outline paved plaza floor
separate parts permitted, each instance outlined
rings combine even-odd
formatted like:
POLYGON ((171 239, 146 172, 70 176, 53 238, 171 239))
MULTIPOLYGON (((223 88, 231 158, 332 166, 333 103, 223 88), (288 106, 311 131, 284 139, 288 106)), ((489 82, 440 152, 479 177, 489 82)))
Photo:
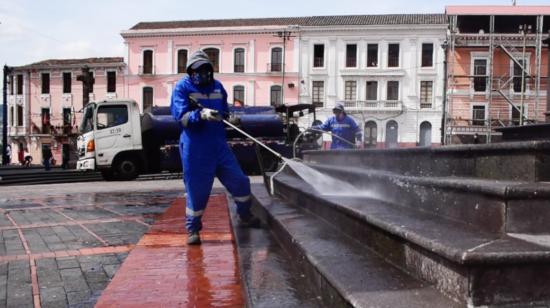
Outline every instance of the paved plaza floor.
MULTIPOLYGON (((93 307, 128 255, 148 230, 177 199, 183 208, 184 189, 181 180, 126 182, 96 182, 48 185, 0 187, 0 296, 0 307, 93 307)), ((216 181, 214 188, 219 190, 220 185, 216 181)), ((259 177, 252 182, 260 182, 259 177)), ((183 245, 185 237, 180 237, 183 245)))

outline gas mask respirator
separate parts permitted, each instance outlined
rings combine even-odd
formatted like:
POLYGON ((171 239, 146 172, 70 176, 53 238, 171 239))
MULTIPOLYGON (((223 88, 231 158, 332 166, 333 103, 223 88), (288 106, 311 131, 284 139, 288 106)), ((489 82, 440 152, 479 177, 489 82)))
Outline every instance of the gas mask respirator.
POLYGON ((201 66, 198 70, 192 73, 191 77, 193 84, 200 87, 204 87, 210 85, 213 81, 213 72, 209 67, 205 67, 201 66))

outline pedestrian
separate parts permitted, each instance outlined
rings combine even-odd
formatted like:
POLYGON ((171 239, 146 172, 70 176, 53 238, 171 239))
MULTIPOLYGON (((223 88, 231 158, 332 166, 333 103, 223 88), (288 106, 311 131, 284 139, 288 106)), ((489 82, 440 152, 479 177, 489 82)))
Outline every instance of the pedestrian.
POLYGON ((19 144, 18 153, 18 160, 21 165, 24 165, 24 148, 22 143, 19 144))
POLYGON ((205 52, 197 51, 190 56, 186 69, 187 74, 176 84, 171 97, 171 112, 174 118, 181 123, 183 128, 180 138, 179 147, 183 169, 183 178, 187 194, 186 203, 186 227, 188 234, 187 244, 196 245, 201 243, 199 232, 202 228, 201 219, 207 204, 213 183, 214 177, 218 178, 235 200, 239 217, 239 224, 243 227, 260 227, 260 221, 251 212, 250 180, 242 171, 226 140, 225 126, 221 120, 228 117, 228 111, 227 92, 219 81, 214 79, 213 65, 205 52))
POLYGON ((332 110, 334 115, 326 120, 322 125, 313 126, 313 128, 319 129, 325 131, 329 131, 333 134, 332 138, 331 149, 348 149, 353 148, 355 144, 357 147, 361 147, 361 130, 353 119, 347 115, 344 109, 344 105, 340 102, 337 102, 332 110))
POLYGON ((7 160, 5 164, 8 165, 11 163, 12 155, 11 146, 8 144, 6 147, 6 152, 7 160))
POLYGON ((49 171, 51 168, 51 161, 53 157, 51 150, 48 144, 44 146, 43 157, 43 163, 46 171, 49 171))
POLYGON ((33 159, 29 152, 26 149, 24 152, 24 166, 26 167, 30 167, 31 164, 33 159))

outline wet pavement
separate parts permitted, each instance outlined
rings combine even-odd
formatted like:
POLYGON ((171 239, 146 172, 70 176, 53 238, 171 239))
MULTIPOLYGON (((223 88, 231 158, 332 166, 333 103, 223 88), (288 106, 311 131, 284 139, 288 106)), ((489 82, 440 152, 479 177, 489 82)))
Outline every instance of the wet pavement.
POLYGON ((97 307, 242 307, 244 303, 236 252, 230 224, 226 196, 222 194, 211 195, 208 206, 203 217, 203 228, 201 232, 202 246, 189 246, 185 244, 187 236, 184 225, 185 209, 185 199, 177 199, 172 205, 142 238, 131 252, 123 265, 98 301, 97 307))
MULTIPOLYGON (((166 249, 181 249, 185 239, 182 216, 182 199, 184 192, 181 180, 138 182, 99 182, 25 186, 0 187, 0 278, 0 307, 93 307, 96 303, 130 253, 137 247, 148 247, 162 243, 167 244, 166 249), (179 210, 166 211, 174 204, 180 204, 179 210), (176 235, 163 242, 163 234, 176 235)), ((200 248, 189 251, 187 258, 204 259, 232 253, 233 248, 226 245, 230 238, 230 233, 221 236, 215 232, 210 234, 204 233, 203 240, 207 243, 200 248)), ((196 272, 184 271, 204 283, 217 287, 216 277, 221 274, 226 275, 235 282, 239 277, 235 261, 228 263, 220 259, 219 263, 227 266, 227 271, 217 272, 208 267, 196 272)), ((181 259, 172 258, 170 254, 165 254, 155 260, 151 260, 151 266, 181 259)), ((227 225, 210 225, 218 228, 230 226, 227 211, 214 211, 221 204, 212 206, 213 213, 220 212, 225 217, 220 219, 227 225)), ((218 296, 206 293, 196 299, 218 300, 218 296)), ((191 285, 187 289, 173 295, 187 294, 195 286, 191 285)), ((224 295, 237 284, 231 283, 229 289, 219 288, 224 295)), ((252 182, 260 182, 261 178, 252 178, 252 182)), ((220 185, 216 180, 214 187, 219 190, 220 185)), ((242 299, 236 299, 233 303, 241 303, 242 299)), ((137 250, 136 257, 140 258, 137 250)))

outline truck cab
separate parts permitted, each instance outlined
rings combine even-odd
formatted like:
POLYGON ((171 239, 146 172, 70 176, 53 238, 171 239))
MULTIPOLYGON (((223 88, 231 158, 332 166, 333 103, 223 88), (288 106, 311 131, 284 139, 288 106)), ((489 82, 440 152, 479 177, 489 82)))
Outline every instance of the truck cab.
POLYGON ((140 166, 138 157, 142 151, 142 141, 139 106, 134 100, 114 100, 89 103, 85 108, 80 128, 80 135, 77 140, 78 155, 77 170, 99 170, 107 180, 114 177, 131 179, 137 176, 140 166))

